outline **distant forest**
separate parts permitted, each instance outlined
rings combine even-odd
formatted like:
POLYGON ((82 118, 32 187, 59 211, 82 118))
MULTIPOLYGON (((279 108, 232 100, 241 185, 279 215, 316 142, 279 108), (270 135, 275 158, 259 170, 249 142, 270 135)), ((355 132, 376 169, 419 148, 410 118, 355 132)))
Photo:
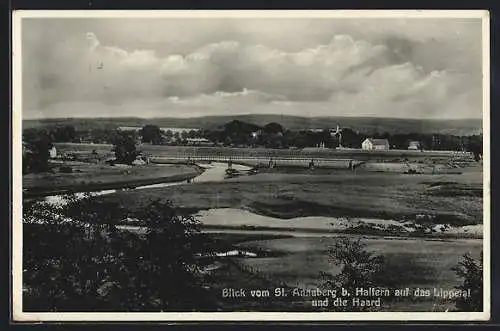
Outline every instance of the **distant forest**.
POLYGON ((254 124, 262 127, 269 123, 278 123, 288 130, 297 131, 311 129, 326 129, 335 128, 337 125, 370 135, 377 133, 381 134, 386 132, 390 134, 401 133, 445 134, 449 135, 464 136, 474 135, 482 133, 482 119, 474 119, 443 120, 423 119, 408 119, 365 117, 303 117, 280 115, 267 115, 256 114, 252 115, 226 116, 212 116, 188 118, 134 118, 130 117, 104 118, 61 118, 34 120, 23 120, 23 128, 48 127, 71 125, 78 131, 85 131, 97 129, 114 129, 121 126, 130 126, 141 127, 147 124, 154 124, 160 127, 183 128, 196 128, 210 130, 220 129, 223 125, 234 120, 254 124))
MULTIPOLYGON (((417 141, 421 150, 442 150, 469 151, 477 155, 482 154, 482 134, 462 135, 456 135, 439 133, 405 132, 383 131, 365 132, 342 126, 340 134, 329 128, 312 130, 306 129, 292 130, 277 122, 270 122, 263 126, 238 120, 233 120, 213 129, 206 128, 181 132, 169 130, 162 130, 158 124, 147 124, 137 131, 125 132, 138 142, 160 145, 186 145, 189 138, 203 138, 207 139, 205 144, 211 146, 280 148, 297 148, 318 147, 335 148, 341 146, 347 148, 360 148, 363 141, 367 138, 383 138, 388 140, 391 149, 408 149, 409 143, 417 141)), ((118 137, 125 133, 120 133, 116 125, 103 125, 95 127, 88 127, 54 124, 23 129, 23 141, 32 142, 43 136, 46 141, 57 142, 71 142, 104 143, 114 144, 118 137)))

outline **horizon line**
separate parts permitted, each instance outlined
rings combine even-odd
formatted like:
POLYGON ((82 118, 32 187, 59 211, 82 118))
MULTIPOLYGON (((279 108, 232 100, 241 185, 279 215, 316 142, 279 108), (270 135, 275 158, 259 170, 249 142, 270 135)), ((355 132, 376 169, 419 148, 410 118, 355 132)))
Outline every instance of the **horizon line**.
POLYGON ((172 119, 181 120, 198 119, 210 117, 231 117, 256 116, 276 116, 308 119, 327 118, 350 118, 348 119, 361 118, 386 119, 409 120, 424 120, 439 121, 462 120, 483 120, 483 117, 471 117, 449 118, 418 117, 402 117, 380 116, 350 116, 342 115, 320 116, 304 116, 280 114, 269 114, 257 113, 253 114, 249 113, 250 114, 226 115, 206 115, 186 117, 164 116, 141 117, 141 116, 82 116, 54 117, 38 117, 22 118, 22 121, 39 120, 53 120, 76 119, 138 119, 142 120, 159 119, 172 119))

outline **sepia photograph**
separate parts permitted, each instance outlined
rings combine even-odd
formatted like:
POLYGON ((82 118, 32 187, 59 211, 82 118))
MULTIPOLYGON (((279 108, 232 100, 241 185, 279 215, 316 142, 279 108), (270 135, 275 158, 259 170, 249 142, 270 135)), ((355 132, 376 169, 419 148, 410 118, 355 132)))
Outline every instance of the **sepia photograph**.
POLYGON ((13 318, 18 321, 100 321, 381 320, 488 320, 490 316, 489 13, 485 11, 18 11, 13 13, 13 150, 12 290, 13 318))

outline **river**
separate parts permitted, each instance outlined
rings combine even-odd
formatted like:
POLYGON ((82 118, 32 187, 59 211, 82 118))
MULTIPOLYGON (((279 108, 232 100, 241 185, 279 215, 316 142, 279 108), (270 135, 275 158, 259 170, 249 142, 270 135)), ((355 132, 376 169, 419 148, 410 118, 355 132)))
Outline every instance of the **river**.
MULTIPOLYGON (((146 185, 134 187, 134 190, 139 190, 143 189, 167 187, 180 185, 224 181, 226 178, 226 170, 228 167, 228 163, 222 163, 215 162, 204 164, 198 164, 199 167, 205 170, 198 176, 188 180, 173 182, 168 182, 146 185)), ((76 199, 81 199, 88 195, 93 196, 97 196, 109 194, 117 192, 116 188, 115 189, 102 190, 89 192, 79 192, 73 194, 76 199)), ((66 203, 65 195, 53 195, 42 198, 45 202, 56 205, 62 205, 66 203)), ((237 164, 233 164, 231 168, 243 173, 252 169, 251 167, 237 164)))
MULTIPOLYGON (((315 236, 328 234, 332 231, 341 232, 357 226, 368 226, 374 230, 380 230, 384 232, 388 227, 399 228, 402 233, 410 233, 416 231, 416 225, 412 222, 401 222, 394 220, 386 220, 371 218, 352 218, 348 220, 341 217, 331 217, 317 216, 301 217, 285 220, 261 215, 245 210, 229 208, 201 210, 196 216, 206 228, 207 232, 217 231, 228 232, 266 232, 285 233, 289 234, 295 232, 294 236, 315 236)), ((226 171, 229 166, 225 163, 215 162, 197 165, 205 170, 199 175, 188 181, 157 183, 157 184, 138 186, 135 190, 176 186, 181 185, 195 185, 200 183, 219 182, 226 180, 226 171)), ((435 224, 428 232, 441 233, 447 233, 451 235, 465 235, 479 238, 483 232, 482 224, 459 227, 453 227, 442 224, 435 224)), ((53 205, 63 205, 68 202, 63 194, 44 197, 44 201, 53 205)), ((115 193, 115 189, 90 192, 80 192, 75 194, 76 199, 81 199, 88 195, 97 196, 115 193)), ((252 169, 250 167, 233 163, 232 168, 243 174, 252 169)), ((141 227, 124 226, 124 229, 141 231, 141 227)))

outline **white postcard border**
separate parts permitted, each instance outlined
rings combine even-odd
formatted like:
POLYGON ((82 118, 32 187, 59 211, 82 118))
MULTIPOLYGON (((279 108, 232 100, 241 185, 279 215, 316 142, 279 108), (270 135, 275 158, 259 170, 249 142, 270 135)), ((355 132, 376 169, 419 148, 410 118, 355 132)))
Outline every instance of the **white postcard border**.
POLYGON ((211 10, 174 10, 170 11, 160 10, 153 11, 147 10, 35 10, 19 10, 13 12, 12 21, 12 148, 12 265, 12 316, 14 322, 67 321, 224 321, 402 321, 489 321, 491 308, 490 249, 490 198, 491 194, 490 179, 490 29, 489 12, 485 10, 330 10, 312 11, 250 10, 246 11, 236 10, 215 11, 211 10), (22 307, 22 168, 22 55, 21 42, 22 18, 173 18, 181 18, 306 18, 444 18, 482 18, 483 83, 483 227, 484 299, 483 312, 364 312, 360 313, 348 312, 310 312, 305 313, 285 312, 234 312, 188 313, 163 312, 155 313, 60 313, 31 313, 23 312, 22 307))

